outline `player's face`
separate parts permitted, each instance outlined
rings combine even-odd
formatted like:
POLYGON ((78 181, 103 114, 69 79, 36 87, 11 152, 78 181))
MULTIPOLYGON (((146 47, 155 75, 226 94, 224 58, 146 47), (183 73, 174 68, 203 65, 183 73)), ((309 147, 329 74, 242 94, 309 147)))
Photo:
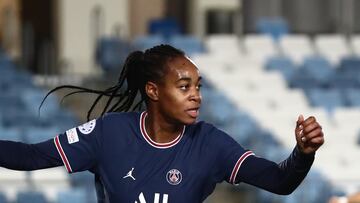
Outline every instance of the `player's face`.
POLYGON ((170 121, 172 121, 184 124, 189 124, 194 123, 199 115, 199 110, 201 102, 201 96, 200 91, 201 83, 201 78, 198 69, 194 63, 186 57, 178 57, 173 59, 167 63, 168 68, 164 79, 162 83, 158 85, 159 93, 159 106, 162 112, 170 121))

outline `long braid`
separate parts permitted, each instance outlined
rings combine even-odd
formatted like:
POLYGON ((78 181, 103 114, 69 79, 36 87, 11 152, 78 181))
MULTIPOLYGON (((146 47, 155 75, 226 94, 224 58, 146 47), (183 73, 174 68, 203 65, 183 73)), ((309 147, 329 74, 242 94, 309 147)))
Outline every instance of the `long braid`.
POLYGON ((69 96, 80 93, 89 93, 98 95, 87 112, 87 120, 90 120, 93 111, 101 99, 105 97, 108 98, 101 114, 102 115, 108 112, 120 112, 139 109, 141 108, 141 104, 148 102, 148 97, 145 91, 145 86, 148 81, 159 82, 165 76, 167 67, 166 67, 168 60, 178 56, 184 56, 183 52, 169 45, 160 45, 149 49, 144 52, 140 51, 137 51, 130 53, 125 62, 118 80, 116 84, 104 90, 95 90, 87 88, 69 85, 65 85, 54 88, 48 92, 42 101, 39 107, 39 111, 47 97, 54 92, 61 89, 72 89, 75 90, 63 96, 62 101, 69 96), (139 101, 134 104, 138 94, 139 92, 141 96, 139 101))

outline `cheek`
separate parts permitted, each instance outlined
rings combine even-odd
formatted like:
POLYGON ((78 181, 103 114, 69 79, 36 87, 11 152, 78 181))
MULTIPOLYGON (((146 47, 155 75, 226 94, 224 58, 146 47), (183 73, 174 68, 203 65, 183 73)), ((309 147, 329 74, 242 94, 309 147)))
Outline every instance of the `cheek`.
POLYGON ((175 106, 178 108, 183 105, 184 105, 184 101, 185 103, 187 99, 187 96, 183 93, 182 92, 175 89, 176 90, 170 91, 169 90, 166 101, 171 108, 175 106))

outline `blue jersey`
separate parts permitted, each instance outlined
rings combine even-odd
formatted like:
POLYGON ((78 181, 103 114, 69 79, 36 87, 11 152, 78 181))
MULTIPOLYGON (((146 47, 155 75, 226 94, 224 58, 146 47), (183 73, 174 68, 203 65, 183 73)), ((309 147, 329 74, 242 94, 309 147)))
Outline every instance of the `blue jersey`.
POLYGON ((309 171, 314 159, 314 153, 309 155, 302 154, 296 146, 288 158, 278 164, 256 156, 250 151, 244 149, 226 133, 205 122, 199 122, 185 126, 182 133, 175 139, 168 143, 158 143, 152 140, 146 132, 145 125, 146 112, 140 113, 111 113, 60 134, 53 139, 36 144, 27 144, 9 141, 0 141, 0 166, 16 170, 34 170, 64 165, 69 173, 88 170, 94 173, 96 177, 102 184, 106 199, 114 203, 120 202, 141 203, 165 203, 202 202, 214 189, 217 183, 224 181, 234 184, 242 182, 250 184, 278 194, 290 194, 301 182, 309 171))
POLYGON ((112 202, 157 202, 161 203, 174 202, 202 202, 214 189, 216 184, 225 180, 230 183, 236 184, 236 178, 242 164, 248 157, 254 154, 250 151, 246 151, 228 135, 211 125, 204 122, 198 122, 192 125, 185 126, 182 133, 175 139, 168 143, 158 143, 152 140, 146 131, 144 122, 147 112, 140 113, 111 113, 97 120, 93 120, 81 126, 69 130, 65 133, 54 138, 54 142, 67 170, 71 173, 86 170, 90 170, 99 175, 109 199, 112 202))

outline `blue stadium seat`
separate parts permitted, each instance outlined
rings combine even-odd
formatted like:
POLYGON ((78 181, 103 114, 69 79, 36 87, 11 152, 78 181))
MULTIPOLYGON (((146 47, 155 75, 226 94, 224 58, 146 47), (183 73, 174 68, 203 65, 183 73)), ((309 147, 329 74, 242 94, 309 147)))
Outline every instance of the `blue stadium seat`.
POLYGON ((95 58, 98 65, 99 64, 105 72, 109 73, 120 73, 123 65, 128 54, 130 50, 130 46, 127 42, 115 37, 106 37, 99 39, 96 49, 96 54, 95 58))
POLYGON ((3 192, 0 191, 0 203, 8 203, 9 202, 6 196, 3 192))
POLYGON ((76 187, 80 186, 89 187, 94 187, 94 174, 91 173, 87 171, 83 171, 85 172, 80 172, 74 173, 70 175, 70 181, 72 185, 76 187))
POLYGON ((348 88, 353 88, 357 87, 360 88, 360 58, 356 56, 350 56, 342 59, 340 63, 339 68, 336 69, 336 73, 333 78, 331 84, 331 86, 335 87, 348 88))
POLYGON ((354 107, 360 107, 360 89, 358 88, 348 88, 350 89, 346 89, 343 91, 345 95, 346 104, 349 106, 354 107))
POLYGON ((42 142, 53 138, 60 133, 58 129, 54 127, 46 127, 42 128, 36 127, 29 127, 24 131, 25 141, 27 143, 32 144, 42 142))
POLYGON ((295 65, 292 60, 288 57, 284 56, 272 56, 274 57, 270 57, 266 62, 265 67, 266 70, 272 70, 279 71, 288 82, 289 82, 295 71, 295 65))
POLYGON ((0 126, 0 140, 5 140, 14 141, 23 142, 24 140, 24 138, 22 134, 22 131, 16 128, 1 128, 0 126))
POLYGON ((2 114, 3 116, 2 120, 4 128, 5 127, 12 127, 21 129, 34 126, 42 127, 51 125, 50 124, 50 120, 47 119, 42 117, 38 117, 37 115, 33 115, 33 113, 30 113, 26 111, 23 111, 19 109, 6 109, 1 111, 5 113, 6 114, 2 114))
POLYGON ((306 93, 310 102, 311 105, 316 106, 324 107, 328 112, 332 112, 336 107, 342 107, 346 104, 339 89, 325 89, 316 88, 312 89, 309 89, 306 93))
POLYGON ((289 33, 289 28, 288 24, 285 19, 278 17, 271 18, 267 17, 268 18, 260 18, 256 23, 256 30, 258 33, 265 34, 270 34, 273 38, 273 39, 277 40, 282 36, 289 33))
POLYGON ((181 30, 179 25, 174 18, 163 18, 161 19, 154 19, 149 21, 148 26, 148 30, 149 34, 154 35, 160 35, 167 39, 174 35, 178 35, 181 34, 181 30))
POLYGON ((351 74, 345 74, 337 69, 335 73, 330 79, 329 83, 329 87, 332 88, 353 88, 360 87, 360 79, 359 75, 354 74, 350 75, 351 74))
MULTIPOLYGON (((23 101, 28 112, 35 116, 39 116, 39 109, 38 109, 41 103, 47 92, 45 90, 37 89, 33 89, 25 92, 21 95, 23 101)), ((59 102, 55 95, 50 95, 45 101, 42 108, 41 109, 40 116, 45 118, 49 118, 54 115, 58 113, 60 111, 59 102)))
POLYGON ((314 56, 306 58, 301 68, 302 70, 310 75, 315 79, 319 81, 322 85, 327 85, 328 82, 334 73, 334 69, 331 65, 327 59, 320 56, 314 56))
POLYGON ((164 44, 166 43, 166 40, 162 37, 164 36, 158 35, 148 35, 146 36, 139 36, 134 39, 132 43, 132 48, 135 50, 141 50, 143 51, 157 45, 164 44))
POLYGON ((305 60, 301 67, 297 69, 290 79, 289 87, 292 87, 305 89, 326 87, 330 87, 330 82, 333 77, 335 73, 334 69, 328 61, 324 58, 320 56, 313 56, 305 59, 305 60))
POLYGON ((356 56, 348 56, 350 57, 346 57, 341 60, 339 70, 341 72, 344 74, 351 74, 349 75, 356 74, 360 74, 360 57, 356 56))
POLYGON ((72 189, 65 191, 60 191, 57 195, 57 203, 88 203, 87 198, 87 194, 85 189, 83 188, 72 188, 72 189))
POLYGON ((16 202, 19 203, 48 203, 48 202, 46 198, 43 193, 34 191, 23 191, 25 192, 20 192, 17 194, 17 198, 16 202))
POLYGON ((169 40, 169 44, 184 51, 187 55, 192 55, 198 53, 202 53, 204 50, 203 44, 202 44, 201 40, 195 37, 196 36, 182 35, 173 35, 169 40))

